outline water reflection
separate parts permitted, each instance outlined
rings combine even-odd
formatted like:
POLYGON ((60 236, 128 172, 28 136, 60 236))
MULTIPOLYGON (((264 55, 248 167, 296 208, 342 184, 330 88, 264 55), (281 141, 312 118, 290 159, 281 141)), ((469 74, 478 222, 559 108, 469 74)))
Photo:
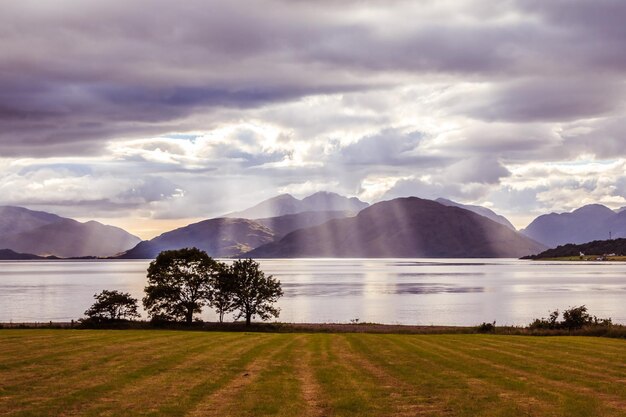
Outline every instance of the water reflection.
MULTIPOLYGON (((612 317, 615 322, 626 323, 626 264, 542 262, 494 259, 487 260, 395 259, 287 259, 261 261, 262 269, 281 280, 285 293, 279 304, 282 310, 280 320, 292 322, 348 322, 356 317, 361 321, 386 323, 472 325, 485 321, 496 321, 501 324, 526 324, 534 318, 544 316, 553 310, 584 304, 597 316, 612 317)), ((138 299, 142 299, 148 261, 83 261, 23 262, 0 262, 0 321, 41 321, 78 319, 92 302, 94 294, 104 289, 116 289, 129 292, 138 299)), ((215 318, 212 312, 206 311, 203 318, 210 320, 215 318)))

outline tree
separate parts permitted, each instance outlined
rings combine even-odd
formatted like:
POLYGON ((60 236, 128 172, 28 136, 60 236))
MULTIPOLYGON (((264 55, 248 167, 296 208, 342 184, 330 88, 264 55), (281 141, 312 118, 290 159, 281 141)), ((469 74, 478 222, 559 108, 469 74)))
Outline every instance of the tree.
POLYGON ((246 317, 246 325, 251 325, 251 319, 255 316, 259 316, 262 320, 266 320, 272 317, 278 317, 280 310, 272 305, 284 294, 281 288, 280 282, 270 275, 266 277, 264 273, 260 270, 258 262, 251 259, 236 260, 229 269, 230 282, 229 285, 232 296, 233 308, 240 310, 236 318, 246 317))
POLYGON ((569 309, 564 311, 563 315, 563 319, 562 326, 570 330, 576 329, 580 329, 586 325, 593 323, 593 318, 588 314, 586 305, 583 305, 578 307, 572 307, 569 309))
POLYGON ((233 289, 230 269, 224 265, 221 271, 213 277, 209 301, 209 305, 215 309, 218 314, 219 322, 223 324, 224 315, 234 310, 236 306, 235 306, 233 298, 233 289))
POLYGON ((128 293, 121 292, 116 290, 104 290, 98 294, 94 294, 95 302, 85 313, 91 320, 98 321, 107 321, 126 320, 140 317, 138 310, 138 300, 134 298, 128 293))
POLYGON ((190 325, 193 320, 194 314, 201 312, 203 306, 210 300, 212 278, 222 270, 223 265, 209 257, 205 252, 195 248, 183 248, 185 249, 162 251, 148 268, 148 284, 145 288, 146 295, 143 299, 143 306, 153 319, 184 321, 190 325))

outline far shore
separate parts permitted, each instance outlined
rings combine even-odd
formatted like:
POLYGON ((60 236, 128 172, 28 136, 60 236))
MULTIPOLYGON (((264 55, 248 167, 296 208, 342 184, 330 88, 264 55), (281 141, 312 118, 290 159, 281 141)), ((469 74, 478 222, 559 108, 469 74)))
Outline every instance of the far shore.
POLYGON ((539 261, 578 262, 626 262, 626 256, 614 256, 592 255, 587 255, 583 256, 552 257, 546 258, 535 258, 531 260, 539 261))

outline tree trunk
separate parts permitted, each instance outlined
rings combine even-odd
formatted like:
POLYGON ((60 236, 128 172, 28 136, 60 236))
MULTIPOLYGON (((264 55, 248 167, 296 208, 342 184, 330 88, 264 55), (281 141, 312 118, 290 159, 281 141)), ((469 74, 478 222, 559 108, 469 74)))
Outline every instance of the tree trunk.
POLYGON ((248 313, 247 315, 246 313, 246 326, 250 326, 251 324, 251 317, 252 315, 248 313))
POLYGON ((186 314, 186 323, 188 324, 192 324, 193 320, 193 309, 188 309, 187 313, 186 314))

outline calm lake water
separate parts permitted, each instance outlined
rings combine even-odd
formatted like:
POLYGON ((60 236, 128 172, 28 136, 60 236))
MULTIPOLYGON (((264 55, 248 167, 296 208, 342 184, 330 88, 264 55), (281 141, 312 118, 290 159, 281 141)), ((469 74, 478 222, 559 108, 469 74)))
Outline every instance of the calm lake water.
MULTIPOLYGON (((575 263, 541 262, 501 259, 292 259, 288 260, 262 260, 261 264, 264 271, 280 279, 285 293, 279 304, 281 308, 280 322, 349 322, 355 318, 360 321, 395 324, 473 325, 496 320, 498 324, 523 325, 536 317, 547 316, 551 310, 586 304, 592 314, 602 317, 612 317, 614 322, 626 323, 626 263, 575 263)), ((148 261, 26 261, 8 262, 0 262, 0 322, 67 321, 80 318, 93 301, 93 294, 104 289, 115 289, 129 292, 138 299, 142 298, 148 261)), ((202 318, 214 320, 214 314, 206 308, 202 318)))

